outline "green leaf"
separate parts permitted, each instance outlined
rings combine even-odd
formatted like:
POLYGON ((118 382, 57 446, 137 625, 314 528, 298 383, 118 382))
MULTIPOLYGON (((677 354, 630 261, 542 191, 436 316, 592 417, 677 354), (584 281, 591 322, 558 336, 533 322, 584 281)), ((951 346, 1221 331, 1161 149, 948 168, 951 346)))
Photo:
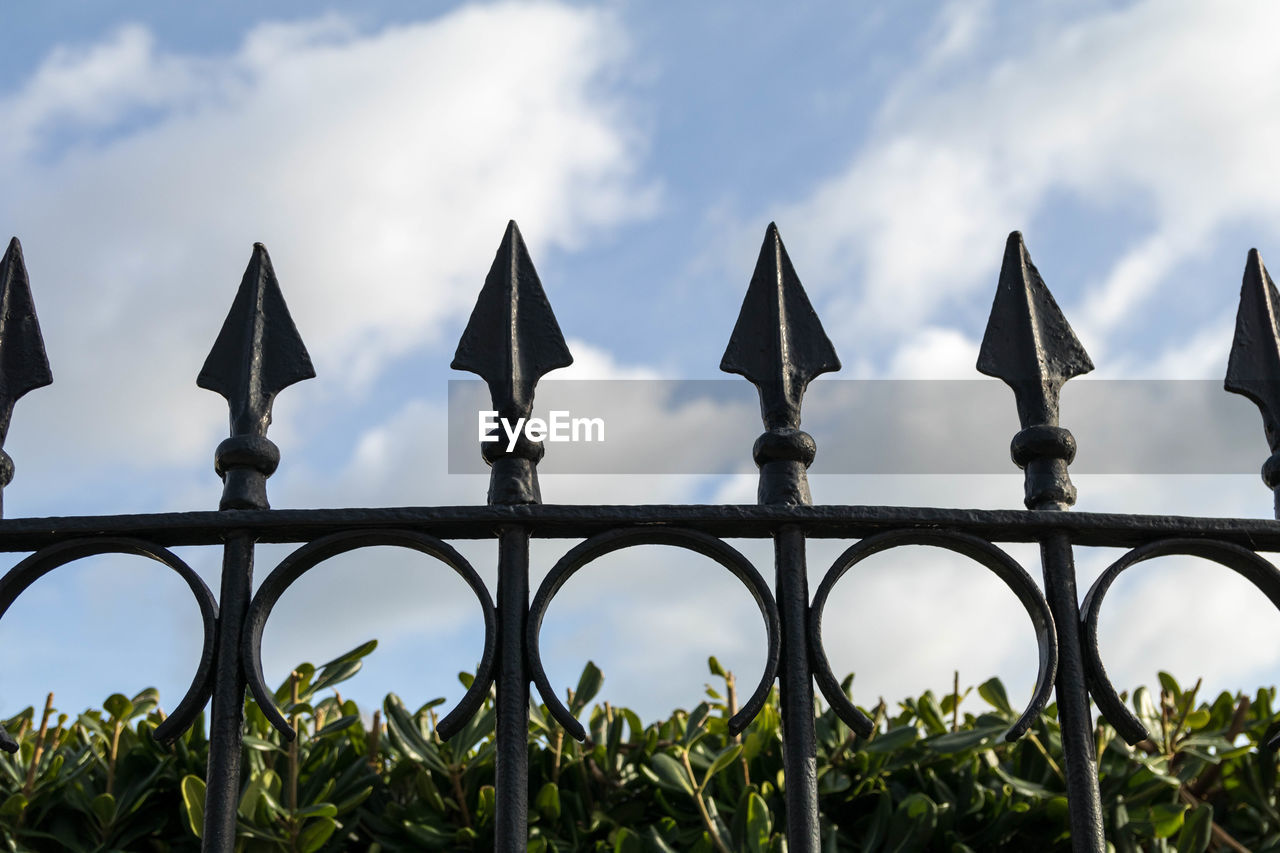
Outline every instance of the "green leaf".
POLYGON ((651 825, 648 829, 648 839, 653 849, 657 853, 677 853, 658 832, 656 827, 651 825))
POLYGON ((340 664, 326 667, 314 683, 309 688, 308 693, 315 693, 333 686, 349 679, 358 673, 362 667, 362 660, 351 660, 340 664))
POLYGON ((1005 770, 1000 766, 996 766, 993 771, 1018 793, 1024 796, 1037 800, 1046 800, 1054 796, 1054 792, 1039 784, 1017 777, 1005 770))
POLYGON ((1014 715, 1015 712, 1010 703, 1005 689, 1001 681, 997 678, 991 678, 978 687, 979 695, 993 707, 1005 715, 1014 715))
POLYGON ((1159 736, 1160 715, 1152 701, 1150 691, 1144 686, 1139 686, 1133 693, 1132 702, 1138 717, 1154 735, 1159 736))
POLYGON ((644 850, 643 843, 638 835, 625 827, 619 827, 614 837, 612 853, 643 853, 644 850))
POLYGON ((152 686, 141 691, 131 699, 131 704, 134 705, 130 716, 146 715, 159 705, 159 691, 152 686))
MULTIPOLYGON (((309 692, 310 680, 315 671, 314 665, 307 663, 302 663, 292 670, 298 672, 298 689, 300 697, 306 696, 309 692)), ((292 672, 284 680, 274 694, 275 701, 279 705, 283 705, 291 700, 292 692, 292 681, 293 677, 292 672)))
POLYGON ((767 804, 757 793, 753 792, 747 796, 747 815, 745 825, 746 835, 745 839, 747 850, 751 853, 766 853, 769 849, 769 843, 772 832, 772 818, 767 804))
POLYGON ((340 732, 346 729, 359 720, 359 715, 345 715, 330 723, 326 723, 324 727, 315 733, 315 737, 321 737, 340 732))
POLYGON ((702 787, 705 789, 712 779, 716 775, 732 764, 738 758, 742 751, 742 745, 737 743, 731 743, 717 754, 709 766, 703 778, 702 787))
POLYGON ((237 808, 237 814, 245 821, 253 821, 258 805, 263 793, 268 787, 267 773, 273 773, 269 771, 251 773, 249 780, 242 793, 237 808))
POLYGON ((116 815, 116 802, 114 796, 109 793, 102 793, 94 798, 91 805, 91 809, 94 815, 103 826, 107 826, 112 823, 116 815))
POLYGON ((698 739, 704 732, 704 726, 709 715, 710 709, 709 705, 703 701, 689 715, 686 725, 683 743, 688 746, 698 739))
POLYGON ((1208 724, 1211 718, 1211 712, 1207 709, 1202 708, 1189 712, 1185 718, 1184 725, 1189 730, 1194 730, 1202 728, 1208 724))
POLYGON ((531 733, 537 731, 543 733, 550 734, 552 730, 546 712, 545 714, 542 707, 531 695, 529 705, 529 716, 531 733))
POLYGON ((1156 803, 1151 806, 1149 818, 1152 824, 1154 833, 1157 838, 1163 838, 1170 837, 1181 829, 1187 808, 1183 803, 1156 803))
POLYGON ((561 812, 561 804, 559 788, 555 782, 546 782, 535 797, 534 805, 542 816, 549 821, 553 822, 559 819, 561 812))
POLYGON ((719 662, 715 656, 709 656, 708 661, 709 669, 712 675, 722 678, 727 678, 727 673, 719 662))
POLYGON ((1187 815, 1176 839, 1176 853, 1202 853, 1207 849, 1212 837, 1213 809, 1208 803, 1202 803, 1187 815))
POLYGON ((335 817, 337 813, 337 807, 331 803, 324 802, 298 808, 294 812, 294 816, 303 818, 320 817, 335 817))
POLYGON ((298 850, 302 853, 314 853, 320 849, 334 832, 336 828, 336 823, 332 817, 324 816, 309 820, 299 835, 298 840, 298 850))
POLYGON ((1176 701, 1180 701, 1182 697, 1182 690, 1172 675, 1161 670, 1158 674, 1158 679, 1162 689, 1169 693, 1176 701))
POLYGON ((937 823, 938 807, 931 799, 921 793, 914 793, 904 797, 894 812, 885 849, 896 853, 928 849, 928 842, 932 837, 937 823))
POLYGON ((443 798, 430 773, 424 768, 419 768, 415 778, 415 783, 419 797, 424 802, 437 813, 443 815, 447 808, 443 798))
POLYGON ((15 793, 8 797, 0 807, 0 816, 5 817, 17 817, 27 807, 28 803, 27 797, 20 793, 15 793))
POLYGON ((936 735, 948 732, 948 728, 942 717, 942 709, 931 691, 926 691, 918 700, 916 706, 917 715, 925 727, 928 734, 936 735))
POLYGON ((667 753, 659 752, 650 757, 648 766, 652 771, 656 781, 664 787, 693 796, 694 790, 682 763, 667 753))
POLYGON ((1001 736, 1007 729, 1007 725, 1002 724, 980 726, 970 729, 959 729, 958 731, 932 737, 922 742, 932 750, 944 754, 963 752, 977 746, 987 740, 1001 736))
POLYGON ((264 752, 275 752, 284 753, 286 750, 279 745, 271 741, 248 734, 242 736, 244 746, 249 749, 264 752))
POLYGON ((321 671, 330 667, 361 659, 374 651, 379 643, 376 639, 372 639, 341 655, 321 665, 321 671))
POLYGON ((570 711, 573 716, 577 717, 599 691, 603 683, 603 674, 594 662, 588 661, 582 672, 577 686, 574 691, 570 711))
POLYGON ((133 709, 133 703, 127 698, 121 694, 117 693, 108 697, 103 703, 103 708, 110 714, 113 719, 120 720, 127 720, 131 714, 133 709))
POLYGON ((496 791, 494 785, 483 785, 477 793, 477 803, 475 811, 476 823, 481 826, 487 825, 492 819, 496 811, 496 791))
POLYGON ((464 757, 478 743, 494 731, 496 723, 496 710, 492 707, 486 707, 474 715, 454 736, 447 744, 456 758, 464 757))
POLYGON ((895 728, 873 738, 864 748, 867 753, 886 753, 896 751, 911 745, 918 739, 918 732, 914 726, 908 725, 895 728))
POLYGON ((623 717, 626 720, 630 733, 632 739, 643 738, 645 730, 645 727, 638 714, 629 708, 621 708, 617 710, 623 717))
POLYGON ((345 799, 336 804, 336 810, 339 815, 347 813, 358 806, 370 796, 374 788, 370 785, 364 787, 345 799))
POLYGON ((206 786, 204 781, 197 776, 189 774, 182 779, 180 786, 185 812, 187 816, 189 826, 197 838, 202 838, 203 821, 206 786))
POLYGON ((423 737, 416 722, 407 712, 400 698, 395 693, 389 693, 384 700, 383 706, 387 723, 387 731, 407 757, 445 775, 449 774, 449 769, 441 759, 437 747, 423 737))
POLYGON ((298 703, 286 702, 281 709, 284 716, 289 717, 295 716, 314 715, 315 709, 311 703, 305 699, 300 699, 298 703))

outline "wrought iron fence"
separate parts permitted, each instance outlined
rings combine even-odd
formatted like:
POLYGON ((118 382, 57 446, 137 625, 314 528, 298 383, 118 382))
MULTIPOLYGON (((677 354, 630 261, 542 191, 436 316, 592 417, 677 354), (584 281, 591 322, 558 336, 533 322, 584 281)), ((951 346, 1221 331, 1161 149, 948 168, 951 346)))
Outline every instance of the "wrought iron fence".
MULTIPOLYGON (((1280 572, 1258 553, 1280 550, 1280 524, 1267 520, 1068 513, 1077 496, 1067 473, 1077 447, 1070 432, 1059 425, 1059 394, 1065 381, 1094 368, 1027 254, 1020 234, 1010 235, 977 368, 1013 387, 1021 429, 1012 437, 1011 460, 1025 472, 1025 511, 812 505, 806 471, 815 458, 816 442, 800 428, 802 398, 810 380, 841 365, 771 224, 720 368, 743 376, 758 388, 764 428, 752 451, 760 473, 757 505, 570 506, 542 504, 536 468, 545 448, 523 436, 512 446, 485 442, 482 452, 491 469, 487 506, 272 511, 265 487, 281 456, 266 434, 276 393, 315 374, 282 295, 264 246, 256 245, 232 306, 196 383, 228 399, 231 435, 215 451, 215 469, 225 483, 219 511, 0 520, 0 551, 31 553, 0 578, 0 616, 37 579, 61 565, 100 553, 128 553, 155 559, 180 575, 198 601, 204 648, 189 690, 154 736, 172 743, 212 699, 203 849, 233 851, 241 776, 243 711, 246 688, 285 739, 296 737, 263 681, 259 643, 273 608, 294 581, 329 557, 369 546, 397 546, 432 555, 459 575, 474 592, 484 621, 484 643, 474 683, 437 729, 447 739, 496 691, 496 849, 508 853, 526 849, 530 684, 566 731, 581 740, 586 733, 551 688, 539 654, 539 634, 548 606, 567 580, 604 554, 638 545, 661 544, 687 549, 719 563, 744 585, 762 614, 768 647, 763 674, 729 728, 740 733, 761 708, 776 678, 781 687, 788 850, 815 853, 820 849, 813 684, 851 729, 867 737, 873 723, 842 691, 822 647, 821 624, 829 593, 851 567, 873 554, 906 545, 934 546, 963 554, 988 568, 1014 592, 1033 622, 1040 657, 1033 698, 1005 737, 1016 740, 1056 695, 1064 749, 1073 847, 1080 852, 1105 850, 1089 699, 1131 745, 1149 736, 1140 721, 1124 707, 1102 665, 1097 638, 1099 609, 1114 579, 1138 562, 1176 553, 1221 563, 1248 579, 1280 608, 1280 572), (1076 547, 1127 547, 1079 602, 1073 562, 1076 547), (497 599, 448 540, 497 539, 497 599), (557 560, 530 601, 530 537, 581 540, 557 560), (813 538, 851 540, 811 597, 806 572, 806 541, 813 538), (222 546, 224 556, 218 597, 170 546, 222 546), (773 539, 775 560, 773 586, 726 538, 773 539), (255 544, 300 543, 252 592, 255 544), (997 542, 1039 542, 1044 591, 997 542)), ((528 418, 539 378, 572 360, 519 231, 509 224, 451 365, 484 378, 500 418, 528 418)), ((1280 297, 1255 250, 1248 257, 1225 386, 1260 406, 1272 454, 1263 467, 1263 480, 1274 491, 1280 484, 1280 297)), ((20 247, 15 238, 0 263, 0 445, 17 398, 52 381, 20 247)), ((0 490, 13 479, 13 461, 0 449, 0 490)), ((13 753, 18 744, 0 729, 0 747, 13 753)))

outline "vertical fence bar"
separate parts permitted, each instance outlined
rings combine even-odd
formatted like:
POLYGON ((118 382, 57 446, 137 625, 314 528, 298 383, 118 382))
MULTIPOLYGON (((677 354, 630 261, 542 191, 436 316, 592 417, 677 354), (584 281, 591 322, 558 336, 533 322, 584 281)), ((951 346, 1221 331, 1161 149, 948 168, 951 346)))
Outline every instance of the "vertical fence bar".
POLYGON ((498 636, 497 707, 496 734, 498 746, 495 773, 496 802, 495 815, 495 849, 501 853, 520 853, 527 849, 529 690, 529 678, 524 645, 529 593, 529 534, 526 528, 508 525, 500 532, 497 596, 498 636))
POLYGON ((811 664, 808 655, 808 636, 807 625, 809 596, 804 536, 795 526, 785 526, 775 536, 776 595, 778 603, 782 645, 780 684, 788 850, 800 853, 818 853, 821 845, 818 805, 815 717, 811 664))
POLYGON ((1101 853, 1106 849, 1096 765, 1094 726, 1090 710, 1081 645, 1079 608, 1072 548, 1068 535, 1054 531, 1041 542, 1041 550, 1046 597, 1055 620, 1059 644, 1058 669, 1055 682, 1059 722, 1063 746, 1073 848, 1078 853, 1101 853))
MULTIPOLYGON (((776 227, 770 223, 739 316, 720 366, 721 370, 742 375, 758 387, 765 430, 752 451, 760 472, 758 503, 762 505, 811 505, 806 471, 817 453, 813 438, 799 429, 802 398, 808 383, 821 373, 840 369, 839 361, 797 276, 776 227)), ((799 528, 787 524, 775 533, 775 585, 781 628, 780 693, 782 716, 788 851, 795 853, 817 853, 821 844, 818 807, 815 722, 812 671, 808 641, 809 595, 804 537, 799 528)))
MULTIPOLYGON (((545 373, 573 362, 516 223, 510 221, 450 367, 479 374, 487 383, 497 417, 512 426, 531 415, 536 382, 545 373)), ((499 532, 497 609, 499 654, 497 676, 495 849, 501 853, 520 853, 528 848, 528 804, 529 668, 525 642, 529 599, 529 530, 521 525, 505 525, 499 532)), ((491 468, 488 502, 491 506, 541 503, 536 465, 545 452, 542 443, 529 440, 522 430, 513 447, 495 437, 482 445, 482 455, 491 468)))
POLYGON ((210 748, 206 774, 207 780, 202 849, 209 851, 234 851, 236 844, 236 814, 240 790, 244 694, 246 683, 240 660, 240 641, 244 618, 251 600, 254 542, 248 534, 238 533, 231 536, 225 544, 219 610, 219 631, 210 723, 210 748))
MULTIPOLYGON (((1068 466, 1076 454, 1076 443, 1070 432, 1058 426, 1060 390, 1068 379, 1094 369, 1092 363, 1030 259, 1020 233, 1014 232, 1007 241, 998 287, 977 364, 978 371, 1002 379, 1014 390, 1021 427, 1011 444, 1011 459, 1024 470, 1025 506, 1032 511, 1065 511, 1075 502, 1076 492, 1068 476, 1068 466)), ((1098 783, 1093 731, 1080 635, 1080 615, 1071 542, 1066 532, 1052 531, 1040 541, 1046 597, 1054 618, 1059 652, 1055 688, 1064 755, 1073 851, 1080 853, 1102 853, 1106 848, 1098 783)))
MULTIPOLYGON (((230 436, 215 450, 215 469, 224 484, 219 510, 267 509, 266 481, 279 464, 279 449, 266 436, 275 395, 286 386, 315 376, 309 356, 289 313, 264 246, 256 244, 230 311, 197 380, 198 386, 224 395, 230 406, 230 436)), ((225 542, 220 596, 218 638, 212 702, 202 850, 230 853, 236 846, 236 810, 239 801, 246 678, 242 663, 241 645, 245 618, 251 599, 255 540, 249 532, 233 532, 225 542)))

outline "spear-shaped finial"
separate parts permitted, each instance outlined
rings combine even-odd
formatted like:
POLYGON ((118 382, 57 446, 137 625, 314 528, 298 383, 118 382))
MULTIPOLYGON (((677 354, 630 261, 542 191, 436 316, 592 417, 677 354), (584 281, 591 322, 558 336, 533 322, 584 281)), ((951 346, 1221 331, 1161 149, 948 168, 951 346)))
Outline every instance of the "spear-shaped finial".
POLYGON ((1032 263, 1020 233, 1015 231, 1008 238, 997 290, 976 366, 979 372, 1002 379, 1013 389, 1022 430, 1015 436, 1010 450, 1015 463, 1026 471, 1025 502, 1029 509, 1068 509, 1075 501, 1075 492, 1066 470, 1075 455, 1075 442, 1069 431, 1058 426, 1060 390, 1067 380, 1093 370, 1093 364, 1032 263))
POLYGON ((220 509, 268 509, 265 484, 279 463, 279 450, 266 436, 274 397, 285 387, 315 376, 312 363, 286 305, 265 247, 257 242, 230 311, 197 380, 197 386, 220 393, 229 403, 231 437, 221 443, 215 453, 215 469, 225 483, 220 509))
MULTIPOLYGON (((33 302, 28 275, 19 241, 13 237, 0 263, 0 447, 6 439, 16 401, 31 390, 49 385, 53 380, 33 302)), ((0 501, 3 488, 12 481, 14 470, 12 458, 0 449, 0 501)))
MULTIPOLYGON (((475 373, 487 382, 497 416, 514 425, 518 419, 530 417, 537 380, 550 371, 572 364, 572 358, 516 223, 510 221, 458 346, 450 367, 475 373)), ((524 504, 541 502, 535 466, 545 453, 542 443, 530 441, 522 434, 510 452, 503 441, 484 443, 482 453, 491 470, 489 504, 524 504)))
POLYGON ((1240 394, 1253 401, 1261 411, 1266 436, 1272 455, 1262 466, 1263 481, 1276 493, 1276 517, 1280 518, 1280 466, 1280 315, 1280 295, 1264 265, 1257 249, 1251 249, 1248 256, 1242 284, 1235 331, 1224 386, 1227 391, 1240 394))
POLYGON ((740 313, 721 363, 721 371, 743 375, 758 388, 765 433, 757 440, 752 454, 761 470, 758 498, 761 504, 810 504, 806 471, 817 451, 812 437, 800 430, 802 397, 810 381, 822 373, 839 370, 841 364, 800 282, 774 223, 770 223, 740 313))

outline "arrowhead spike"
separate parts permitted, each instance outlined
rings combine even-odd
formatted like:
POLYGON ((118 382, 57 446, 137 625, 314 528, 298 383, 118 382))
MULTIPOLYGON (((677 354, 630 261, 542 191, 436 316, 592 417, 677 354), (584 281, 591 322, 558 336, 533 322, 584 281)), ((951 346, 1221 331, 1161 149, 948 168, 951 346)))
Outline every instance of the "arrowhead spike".
POLYGON ((228 401, 231 412, 232 434, 265 436, 275 395, 289 385, 316 376, 310 358, 287 308, 266 249, 261 243, 257 243, 229 313, 197 380, 197 386, 222 394, 228 401))
POLYGON ((1250 249, 1243 278, 1236 324, 1224 385, 1227 391, 1243 395, 1255 403, 1261 412, 1267 441, 1272 454, 1262 467, 1262 479, 1275 494, 1275 515, 1280 519, 1280 294, 1268 273, 1257 249, 1250 249))
POLYGON ((19 241, 13 237, 0 263, 0 445, 6 439, 15 402, 28 392, 51 384, 53 380, 33 302, 28 275, 19 241))
POLYGON ((536 383, 545 373, 572 364, 572 358, 516 223, 510 221, 450 367, 476 373, 488 384, 495 407, 503 417, 527 417, 531 411, 536 383))
MULTIPOLYGON (((475 373, 487 382, 494 407, 500 418, 512 421, 531 415, 535 386, 541 377, 552 370, 570 365, 573 361, 516 223, 510 220, 450 367, 475 373)), ((510 451, 499 442, 482 444, 482 454, 491 467, 489 504, 534 504, 542 502, 535 467, 545 451, 541 442, 532 442, 524 435, 510 451)))
POLYGON ((1093 370, 1094 365, 1065 318, 1030 258, 1020 233, 1015 231, 1008 238, 997 291, 977 362, 977 369, 983 373, 1003 380, 1014 390, 1020 418, 1024 428, 1034 424, 1057 426, 1059 393, 1063 384, 1071 378, 1093 370))
MULTIPOLYGON (((53 380, 33 302, 28 275, 19 241, 13 237, 0 263, 0 447, 6 439, 16 401, 28 392, 51 384, 53 380)), ((0 501, 3 488, 12 481, 14 470, 12 458, 0 448, 0 501)))
POLYGON ((741 375, 757 386, 760 395, 762 415, 767 428, 799 428, 802 398, 808 383, 819 374, 840 370, 840 362, 798 278, 775 224, 771 223, 767 228, 761 251, 736 323, 720 365, 722 371, 741 375))
POLYGON ((1013 389, 1022 430, 1013 437, 1011 458, 1024 472, 1025 505, 1032 510, 1067 510, 1076 500, 1076 491, 1069 478, 1068 466, 1076 454, 1076 443, 1069 431, 1058 426, 1060 389, 1067 380, 1092 370, 1094 366, 1032 263, 1020 233, 1015 231, 1008 238, 995 299, 979 354, 977 370, 1003 380, 1013 389))
POLYGON ((760 470, 758 502, 763 505, 809 505, 811 501, 806 470, 815 458, 816 444, 811 436, 799 429, 803 396, 810 381, 820 374, 840 369, 840 362, 798 278, 775 224, 769 224, 747 292, 720 366, 721 371, 740 374, 757 387, 766 432, 755 443, 752 455, 760 470))
POLYGON ((215 470, 225 482, 220 509, 268 509, 265 484, 279 463, 279 449, 266 437, 274 397, 287 386, 315 376, 311 360, 287 308, 266 249, 257 242, 225 322, 197 379, 197 386, 222 394, 229 403, 231 436, 215 450, 215 470))
POLYGON ((1235 331, 1224 386, 1226 390, 1243 395, 1253 401, 1261 410, 1269 446, 1272 451, 1280 450, 1280 296, 1256 249, 1249 252, 1243 279, 1235 331))

